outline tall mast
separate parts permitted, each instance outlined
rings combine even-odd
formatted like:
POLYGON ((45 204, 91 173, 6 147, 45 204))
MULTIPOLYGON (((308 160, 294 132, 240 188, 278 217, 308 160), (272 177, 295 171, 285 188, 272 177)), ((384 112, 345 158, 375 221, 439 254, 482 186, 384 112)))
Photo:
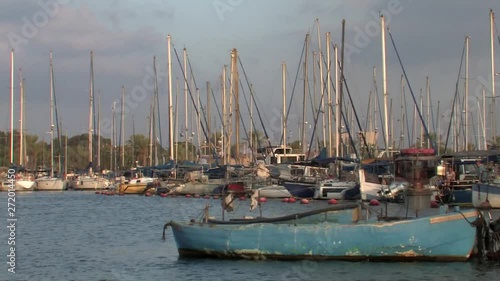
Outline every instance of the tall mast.
POLYGON ((112 110, 112 123, 111 142, 111 147, 110 152, 111 150, 110 161, 110 170, 115 171, 116 169, 116 101, 113 101, 112 110))
POLYGON ((97 166, 101 171, 101 127, 100 110, 101 106, 100 101, 100 92, 98 89, 98 100, 97 119, 98 119, 97 126, 97 166))
POLYGON ((124 120, 124 116, 125 106, 124 102, 125 98, 125 90, 124 86, 122 86, 121 107, 121 127, 120 125, 121 142, 120 146, 121 152, 120 158, 121 160, 121 164, 122 170, 125 166, 124 155, 125 141, 124 136, 125 138, 125 131, 124 124, 125 126, 124 120))
POLYGON ((303 79, 304 77, 303 86, 303 97, 302 114, 301 135, 302 153, 305 153, 307 148, 306 143, 305 129, 306 127, 306 115, 307 117, 306 110, 307 98, 308 76, 308 66, 307 61, 309 49, 309 33, 307 33, 305 39, 305 52, 303 68, 303 79))
POLYGON ((282 65, 282 118, 283 138, 283 143, 284 151, 286 154, 286 141, 287 137, 286 116, 286 64, 283 60, 282 65))
MULTIPOLYGON (((426 89, 427 107, 427 124, 431 124, 430 121, 431 104, 430 97, 430 79, 428 75, 426 78, 426 89)), ((430 138, 427 138, 427 148, 431 148, 430 138)))
POLYGON ((152 166, 153 154, 153 128, 154 124, 153 117, 154 105, 153 98, 151 98, 150 110, 149 123, 149 150, 148 165, 151 166, 152 166))
POLYGON ((327 65, 327 92, 328 98, 327 96, 328 101, 327 106, 328 104, 328 110, 325 112, 328 112, 328 155, 332 157, 332 108, 331 81, 331 68, 330 47, 330 32, 326 32, 326 43, 327 65))
POLYGON ((388 113, 388 102, 387 81, 386 62, 385 29, 385 19, 383 15, 380 16, 381 22, 381 32, 382 54, 382 67, 383 85, 384 107, 384 128, 386 148, 385 147, 387 157, 389 154, 389 129, 388 122, 389 118, 388 113))
POLYGON ((68 143, 67 145, 68 139, 68 134, 66 129, 65 136, 65 150, 64 157, 65 155, 64 160, 64 169, 66 176, 67 174, 67 166, 68 156, 67 158, 68 152, 67 154, 68 150, 68 143))
MULTIPOLYGON (((90 94, 89 103, 89 116, 88 135, 88 159, 91 164, 93 161, 93 87, 93 55, 93 51, 91 51, 90 54, 90 67, 91 71, 90 76, 90 87, 89 96, 90 94)), ((51 126, 53 126, 52 121, 51 122, 51 126)), ((52 88, 51 91, 52 93, 52 88)))
POLYGON ((225 82, 226 78, 226 65, 224 65, 222 70, 221 85, 222 93, 221 91, 222 97, 222 127, 221 132, 222 146, 221 148, 223 156, 223 165, 225 165, 228 163, 227 152, 228 149, 226 143, 227 143, 227 139, 225 134, 227 123, 227 117, 226 119, 227 111, 226 84, 225 82))
POLYGON ((19 162, 20 166, 24 166, 24 158, 23 154, 24 150, 23 143, 23 129, 24 131, 23 124, 24 118, 23 114, 24 114, 23 108, 24 104, 24 93, 22 69, 20 67, 19 71, 20 87, 20 118, 19 123, 20 121, 19 127, 20 139, 19 137, 20 142, 19 157, 19 162))
POLYGON ((237 163, 240 163, 240 120, 239 97, 239 76, 237 64, 238 52, 236 48, 234 48, 231 53, 232 69, 231 73, 232 79, 233 92, 230 94, 234 95, 234 101, 235 107, 234 112, 235 112, 234 116, 235 136, 235 146, 236 144, 235 151, 236 155, 235 156, 237 163))
POLYGON ((184 102, 185 100, 184 107, 185 105, 184 110, 185 118, 184 116, 185 122, 184 127, 185 133, 184 131, 185 145, 185 160, 188 160, 188 108, 188 90, 187 69, 187 51, 185 47, 183 50, 184 76, 184 102))
POLYGON ((495 92, 495 78, 496 72, 495 74, 494 55, 494 40, 495 42, 494 34, 495 30, 494 29, 494 14, 493 10, 490 10, 490 41, 491 47, 490 45, 491 51, 491 80, 492 102, 491 111, 492 117, 491 115, 492 120, 491 124, 492 132, 492 140, 493 144, 495 144, 496 138, 496 116, 495 97, 496 99, 495 92))
POLYGON ((53 116, 54 114, 54 92, 53 75, 52 52, 51 50, 50 55, 50 140, 51 160, 51 168, 50 177, 54 177, 54 146, 53 142, 54 124, 53 116))
POLYGON ((208 143, 206 144, 209 149, 211 148, 211 116, 210 97, 211 89, 210 82, 208 81, 206 81, 207 97, 207 103, 206 107, 207 117, 207 123, 208 143))
POLYGON ((470 40, 469 36, 466 36, 465 39, 466 54, 465 59, 465 91, 464 102, 465 122, 464 126, 465 138, 465 143, 464 145, 465 151, 468 151, 468 137, 469 139, 468 130, 468 109, 469 87, 469 40, 470 40))
POLYGON ((322 129, 323 139, 323 146, 326 146, 326 129, 325 102, 324 91, 323 70, 323 61, 322 57, 321 40, 320 28, 319 19, 316 19, 317 25, 318 47, 319 65, 320 87, 320 97, 322 108, 323 113, 322 116, 322 125, 323 131, 322 129))
POLYGON ((12 49, 11 52, 11 71, 10 92, 10 142, 10 163, 13 164, 14 162, 14 49, 12 49))
POLYGON ((172 91, 172 71, 171 50, 171 36, 167 34, 167 42, 168 64, 168 103, 169 125, 169 149, 170 155, 169 153, 170 160, 174 160, 173 149, 174 144, 173 141, 173 112, 172 91))
POLYGON ((340 136, 341 130, 341 114, 340 97, 339 84, 341 80, 340 79, 339 75, 338 54, 338 48, 336 44, 334 45, 335 75, 335 89, 336 93, 335 102, 335 120, 336 124, 335 145, 335 156, 338 157, 340 156, 340 140, 341 134, 340 136))

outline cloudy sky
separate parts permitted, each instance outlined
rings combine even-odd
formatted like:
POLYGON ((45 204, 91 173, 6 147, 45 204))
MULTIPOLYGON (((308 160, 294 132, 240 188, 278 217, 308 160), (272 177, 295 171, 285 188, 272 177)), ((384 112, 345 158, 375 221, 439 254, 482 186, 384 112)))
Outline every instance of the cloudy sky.
MULTIPOLYGON (((19 89, 18 69, 22 68, 25 79, 26 107, 26 127, 29 132, 46 136, 49 126, 49 51, 53 50, 56 94, 59 112, 64 127, 72 135, 87 131, 90 66, 90 50, 94 51, 95 90, 100 92, 102 117, 110 120, 113 101, 119 101, 122 84, 131 100, 125 126, 127 136, 132 132, 132 118, 137 133, 147 133, 150 97, 153 91, 147 90, 147 96, 133 99, 131 92, 134 87, 144 87, 144 80, 150 81, 153 56, 156 56, 160 74, 160 94, 163 134, 166 140, 167 122, 167 34, 172 35, 173 49, 182 57, 182 49, 186 46, 196 82, 205 101, 206 97, 205 81, 210 81, 218 97, 220 92, 219 78, 224 64, 230 65, 230 49, 237 48, 243 65, 256 94, 257 102, 270 131, 279 132, 279 116, 281 108, 281 63, 287 62, 287 93, 291 95, 306 33, 311 33, 310 52, 318 50, 318 21, 323 49, 325 45, 325 32, 331 32, 333 43, 340 45, 342 19, 346 19, 346 79, 356 107, 362 119, 366 117, 369 92, 373 90, 372 68, 377 67, 377 85, 381 94, 381 47, 378 15, 380 11, 384 14, 401 56, 413 90, 418 95, 421 88, 425 88, 425 77, 430 76, 433 111, 440 104, 441 115, 448 110, 455 91, 465 35, 470 35, 470 93, 475 101, 484 83, 490 96, 490 64, 489 9, 500 12, 500 2, 491 0, 473 1, 415 1, 407 0, 395 1, 219 0, 195 1, 163 0, 1 0, 0 5, 0 55, 0 88, 0 130, 9 130, 10 49, 15 47, 15 67, 16 117, 19 113, 18 93, 19 89)), ((387 35, 388 91, 397 115, 399 104, 399 80, 402 72, 390 40, 387 35)), ((298 136, 297 124, 302 106, 301 96, 302 80, 299 79, 292 108, 293 140, 298 136)), ((182 78, 179 64, 173 51, 173 79, 182 78)), ((184 111, 179 108, 179 119, 182 125, 184 111)), ((500 45, 497 40, 495 47, 498 54, 500 45)), ((243 116, 249 116, 242 104, 243 116)), ((459 91, 463 93, 462 78, 459 91)), ((179 107, 184 103, 180 98, 179 107)))

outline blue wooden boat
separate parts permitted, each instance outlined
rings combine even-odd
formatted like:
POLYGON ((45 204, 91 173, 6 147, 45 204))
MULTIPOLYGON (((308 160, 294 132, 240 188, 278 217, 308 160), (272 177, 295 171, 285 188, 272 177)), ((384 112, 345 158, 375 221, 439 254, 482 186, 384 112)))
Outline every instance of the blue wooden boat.
MULTIPOLYGON (((304 259, 327 260, 384 260, 407 261, 421 260, 438 261, 464 261, 469 259, 475 244, 476 230, 471 224, 478 216, 477 210, 473 209, 460 212, 443 212, 427 216, 409 217, 404 218, 375 216, 360 203, 350 203, 319 210, 294 214, 277 218, 264 218, 221 221, 210 220, 207 215, 202 221, 181 222, 171 221, 165 225, 164 234, 167 226, 171 226, 180 257, 203 257, 245 259, 270 259, 291 260, 304 259)), ((427 210, 437 212, 437 208, 427 210)))

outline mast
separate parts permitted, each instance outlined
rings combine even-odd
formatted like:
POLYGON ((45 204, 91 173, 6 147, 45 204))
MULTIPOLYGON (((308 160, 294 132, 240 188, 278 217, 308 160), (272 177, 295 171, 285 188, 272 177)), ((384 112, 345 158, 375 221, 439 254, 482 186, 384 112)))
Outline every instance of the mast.
POLYGON ((10 64, 11 70, 10 91, 10 163, 13 164, 14 162, 14 49, 12 49, 11 52, 11 66, 10 64))
POLYGON ((469 143, 468 137, 469 139, 468 130, 468 109, 469 87, 469 36, 466 36, 465 39, 466 57, 465 55, 465 91, 464 102, 465 122, 464 127, 465 137, 465 141, 464 148, 465 146, 465 151, 468 151, 468 141, 469 143))
MULTIPOLYGON (((431 104, 430 97, 430 79, 428 75, 426 78, 426 89, 427 107, 427 124, 431 124, 430 121, 431 104)), ((427 141, 427 148, 431 148, 430 138, 428 138, 427 141)))
POLYGON ((153 153, 153 127, 154 123, 153 118, 154 105, 153 98, 151 98, 150 110, 149 123, 149 150, 148 165, 151 166, 152 166, 153 153))
POLYGON ((323 70, 323 61, 322 56, 321 39, 320 28, 319 19, 316 19, 317 23, 318 41, 318 47, 319 65, 320 87, 320 92, 321 100, 324 102, 321 102, 323 114, 322 115, 322 125, 323 131, 322 129, 323 137, 323 146, 326 146, 326 119, 325 112, 324 91, 323 70))
POLYGON ((302 153, 305 153, 307 148, 306 143, 305 129, 306 127, 306 112, 307 106, 306 108, 307 101, 308 73, 308 66, 307 61, 309 49, 309 33, 307 33, 305 39, 305 52, 303 70, 303 79, 304 77, 303 86, 303 101, 302 114, 301 135, 302 153))
POLYGON ((97 120, 98 118, 97 127, 97 167, 99 170, 100 172, 101 168, 101 127, 100 110, 101 106, 100 99, 100 90, 98 90, 98 97, 97 120))
POLYGON ((233 88, 232 95, 234 95, 234 112, 235 140, 235 159, 237 163, 240 163, 240 120, 239 97, 239 77, 237 64, 238 52, 236 48, 234 48, 231 53, 231 63, 232 69, 231 74, 232 80, 231 84, 233 88))
POLYGON ((110 170, 115 171, 116 169, 116 101, 113 101, 112 110, 112 125, 111 144, 111 149, 110 166, 110 170))
POLYGON ((286 154, 286 134, 287 130, 286 123, 286 64, 283 60, 282 65, 282 117, 283 137, 283 143, 284 151, 286 154))
POLYGON ((24 166, 24 159, 23 154, 24 150, 23 143, 23 129, 24 131, 23 125, 24 113, 23 109, 24 103, 24 93, 22 69, 20 67, 19 71, 20 87, 20 117, 19 130, 20 136, 19 140, 20 140, 19 161, 20 166, 24 166))
POLYGON ((327 65, 327 88, 328 110, 325 112, 328 112, 328 155, 332 157, 332 108, 331 81, 331 68, 330 47, 330 32, 326 32, 326 43, 327 65))
POLYGON ((493 144, 496 144, 496 114, 495 97, 496 99, 495 90, 495 75, 496 75, 495 71, 494 58, 495 58, 494 53, 494 39, 495 41, 494 34, 495 30, 494 29, 494 14, 493 10, 490 9, 490 41, 491 47, 490 45, 491 51, 491 85, 492 97, 491 116, 492 120, 491 124, 492 130, 492 140, 493 144))
POLYGON ((54 177, 54 145, 53 141, 54 125, 53 114, 54 116, 54 92, 53 75, 52 68, 53 70, 52 57, 52 50, 50 53, 50 140, 51 160, 51 166, 50 177, 54 177))
POLYGON ((207 97, 207 103, 206 107, 207 117, 207 126, 208 140, 207 144, 206 144, 210 151, 211 147, 211 113, 210 100, 211 86, 209 81, 206 81, 207 97))
POLYGON ((64 161, 64 169, 66 176, 67 174, 67 166, 68 156, 67 158, 68 147, 67 142, 68 144, 68 135, 67 130, 66 128, 65 137, 65 151, 64 156, 65 154, 64 161))
POLYGON ((388 113, 388 102, 387 81, 386 58, 385 25, 385 19, 383 15, 380 16, 381 22, 381 32, 382 54, 382 67, 383 85, 384 107, 384 128, 386 148, 385 147, 387 157, 389 154, 389 135, 388 118, 389 120, 388 113))
POLYGON ((184 98, 185 104, 184 102, 185 108, 184 107, 185 120, 184 129, 185 131, 184 135, 185 141, 185 160, 188 160, 188 108, 188 90, 187 69, 187 51, 185 47, 183 50, 184 76, 184 98))
POLYGON ((171 50, 171 36, 167 34, 167 42, 168 64, 168 103, 169 125, 169 149, 170 155, 169 153, 170 160, 174 160, 173 149, 173 144, 174 146, 173 139, 173 111, 172 90, 172 71, 171 50))
MULTIPOLYGON (((343 97, 344 72, 344 62, 345 40, 345 26, 346 22, 343 18, 342 23, 341 48, 340 67, 339 92, 339 113, 340 111, 339 120, 340 120, 342 115, 343 97)), ((342 130, 341 123, 339 123, 339 127, 337 128, 339 136, 341 139, 342 130)), ((344 154, 341 146, 339 144, 339 156, 344 154)), ((337 165, 337 169, 341 169, 339 165, 337 165)))
MULTIPOLYGON (((89 96, 90 94, 89 103, 89 116, 88 135, 88 157, 89 163, 93 163, 93 117, 92 119, 93 113, 93 51, 91 51, 90 54, 90 67, 91 71, 90 76, 90 87, 89 96)), ((51 128, 53 125, 51 120, 51 122, 51 128)), ((51 88, 52 86, 52 81, 51 83, 51 88)), ((51 97, 52 99, 52 95, 51 93, 51 97)), ((52 88, 51 91, 52 93, 52 88)))
POLYGON ((336 127, 335 142, 335 156, 338 157, 340 156, 340 140, 341 134, 340 136, 341 130, 340 131, 341 124, 340 114, 341 115, 340 109, 341 111, 340 102, 340 97, 339 84, 341 80, 340 79, 339 74, 338 51, 338 47, 335 43, 334 47, 335 73, 335 95, 336 93, 335 100, 335 120, 336 124, 335 129, 336 127))
POLYGON ((124 103, 125 97, 125 89, 123 85, 122 87, 121 107, 121 124, 120 128, 121 140, 122 140, 120 146, 121 153, 120 157, 121 161, 121 165, 122 169, 125 167, 124 154, 125 141, 124 137, 125 135, 124 130, 125 132, 124 125, 124 115, 125 107, 124 103))
POLYGON ((227 108, 226 89, 226 82, 225 84, 226 76, 226 65, 224 65, 222 71, 221 83, 222 95, 222 126, 221 133, 222 145, 221 149, 223 154, 223 165, 226 165, 228 160, 227 155, 227 146, 225 145, 227 142, 227 138, 225 134, 224 133, 227 125, 227 121, 226 117, 227 111, 226 106, 227 108))

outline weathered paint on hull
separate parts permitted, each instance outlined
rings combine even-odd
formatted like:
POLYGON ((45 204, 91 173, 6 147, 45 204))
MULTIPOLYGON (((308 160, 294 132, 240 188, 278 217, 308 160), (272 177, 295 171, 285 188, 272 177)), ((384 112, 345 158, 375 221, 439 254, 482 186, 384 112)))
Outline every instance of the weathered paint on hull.
MULTIPOLYGON (((261 223, 242 225, 221 225, 194 223, 188 224, 171 223, 179 254, 186 257, 207 257, 235 259, 270 259, 291 260, 304 259, 327 260, 385 260, 408 261, 422 260, 435 261, 464 261, 469 258, 475 244, 475 229, 463 217, 461 213, 454 213, 422 218, 388 222, 379 222, 375 221, 346 224, 328 222, 312 224, 277 223, 261 223)), ((471 222, 477 215, 476 211, 462 212, 471 222)))
POLYGON ((479 205, 487 199, 493 208, 500 208, 500 184, 494 184, 480 183, 472 186, 472 203, 474 207, 479 207, 479 205))

